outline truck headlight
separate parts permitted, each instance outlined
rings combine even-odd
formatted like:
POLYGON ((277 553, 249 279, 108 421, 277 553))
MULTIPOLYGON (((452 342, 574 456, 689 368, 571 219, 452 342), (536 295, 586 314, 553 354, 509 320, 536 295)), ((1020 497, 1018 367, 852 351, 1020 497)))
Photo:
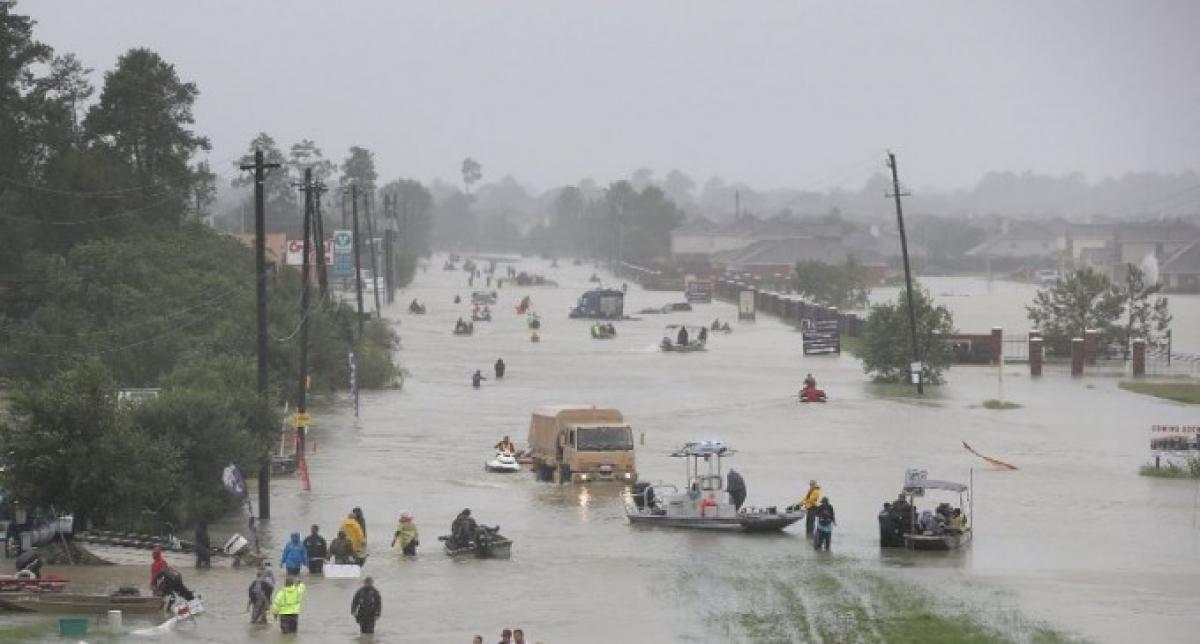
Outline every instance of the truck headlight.
POLYGON ((580 476, 580 480, 585 482, 589 480, 589 475, 587 474, 583 474, 581 475, 580 476))
POLYGON ((625 472, 624 474, 624 478, 627 480, 631 479, 632 477, 632 473, 628 472, 625 472))

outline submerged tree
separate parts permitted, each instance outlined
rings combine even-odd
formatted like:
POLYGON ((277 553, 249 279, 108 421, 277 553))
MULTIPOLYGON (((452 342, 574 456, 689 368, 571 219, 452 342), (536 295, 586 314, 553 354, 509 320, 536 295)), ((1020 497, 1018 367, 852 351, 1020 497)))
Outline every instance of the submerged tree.
POLYGON ((1100 333, 1101 347, 1109 347, 1117 336, 1116 322, 1122 314, 1123 298, 1107 277, 1087 267, 1070 273, 1053 284, 1038 291, 1032 304, 1027 307, 1028 317, 1041 332, 1048 349, 1062 356, 1069 352, 1072 338, 1083 338, 1085 330, 1094 329, 1100 333))
POLYGON ((1150 285, 1146 281, 1145 272, 1133 264, 1127 264, 1125 281, 1117 288, 1125 310, 1123 323, 1120 328, 1119 336, 1124 356, 1128 357, 1132 340, 1136 338, 1142 338, 1152 345, 1157 343, 1163 339, 1173 318, 1169 312, 1167 297, 1155 297, 1162 289, 1161 281, 1150 285))
MULTIPOLYGON (((864 371, 874 376, 875 380, 883 382, 905 382, 909 376, 912 357, 908 304, 905 294, 901 291, 896 302, 872 306, 868 319, 862 358, 864 371)), ((951 364, 953 350, 948 340, 954 329, 952 315, 945 306, 934 306, 928 292, 919 287, 912 293, 915 307, 918 348, 923 366, 922 381, 931 384, 943 383, 943 373, 951 364)))

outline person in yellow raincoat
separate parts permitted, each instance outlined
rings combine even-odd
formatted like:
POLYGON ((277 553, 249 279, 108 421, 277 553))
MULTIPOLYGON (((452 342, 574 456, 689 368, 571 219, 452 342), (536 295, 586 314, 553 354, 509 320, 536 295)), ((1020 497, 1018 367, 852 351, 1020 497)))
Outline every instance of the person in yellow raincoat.
POLYGON ((344 520, 340 526, 340 530, 345 533, 351 545, 355 563, 361 566, 365 561, 366 538, 361 526, 354 515, 351 512, 344 520))
POLYGON ((277 616, 282 634, 297 633, 299 616, 301 609, 301 605, 306 589, 305 585, 292 576, 288 576, 284 588, 276 592, 273 601, 272 612, 277 616))
POLYGON ((812 535, 814 531, 814 524, 816 517, 816 513, 815 509, 818 505, 822 496, 822 490, 816 480, 810 480, 810 486, 806 495, 803 499, 800 504, 806 511, 806 535, 812 535))
POLYGON ((419 536, 417 528, 410 513, 405 512, 401 514, 398 526, 393 539, 392 546, 393 550, 401 552, 407 556, 416 556, 416 549, 419 544, 419 536))

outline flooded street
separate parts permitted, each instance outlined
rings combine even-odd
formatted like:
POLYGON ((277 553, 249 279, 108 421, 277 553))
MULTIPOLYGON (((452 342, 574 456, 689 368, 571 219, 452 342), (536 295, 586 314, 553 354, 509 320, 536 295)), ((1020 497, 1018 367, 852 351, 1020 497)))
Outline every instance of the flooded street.
MULTIPOLYGON (((824 572, 851 582, 861 570, 926 589, 950 610, 969 611, 1003 631, 1021 634, 1030 622, 1094 641, 1123 642, 1154 632, 1153 641, 1192 642, 1200 622, 1200 490, 1194 482, 1139 478, 1151 423, 1196 423, 1196 410, 1119 390, 1116 378, 1073 379, 1055 367, 1033 382, 1022 364, 1006 370, 1006 396, 1024 407, 997 413, 979 405, 996 394, 995 368, 955 367, 941 386, 919 401, 869 383, 854 357, 802 357, 799 334, 768 315, 709 339, 709 352, 665 355, 656 347, 664 324, 737 318, 729 304, 698 305, 694 311, 619 323, 615 341, 592 341, 587 322, 565 317, 594 269, 524 259, 517 266, 559 281, 559 288, 503 288, 491 323, 477 323, 474 337, 455 337, 450 330, 469 307, 450 303, 457 293, 470 301, 465 272, 440 270, 439 256, 384 313, 400 322, 400 362, 410 372, 402 391, 364 392, 359 420, 346 399, 326 400, 314 407, 312 493, 304 493, 295 479, 275 479, 272 516, 262 536, 277 565, 281 541, 317 522, 330 540, 350 507, 362 506, 367 519, 370 556, 366 569, 382 592, 384 607, 375 642, 468 642, 476 632, 492 642, 503 627, 524 627, 531 642, 711 642, 740 640, 735 614, 755 598, 727 580, 746 575, 778 580, 824 572), (625 521, 619 489, 613 486, 560 486, 535 482, 530 475, 489 475, 481 468, 492 444, 507 433, 522 447, 534 406, 574 402, 619 408, 643 440, 637 455, 641 478, 683 484, 683 463, 664 455, 688 440, 721 438, 739 451, 729 462, 746 477, 749 505, 786 505, 800 499, 810 478, 818 479, 838 512, 831 557, 816 554, 796 525, 783 535, 731 535, 634 528, 625 521), (894 498, 909 467, 927 469, 931 477, 966 481, 974 470, 975 543, 962 554, 879 553, 876 515, 882 502, 894 498), (515 541, 511 561, 450 561, 436 540, 464 506, 515 541), (418 558, 405 560, 387 549, 401 511, 413 512, 423 541, 418 558), (794 394, 807 371, 831 394, 826 405, 799 405, 794 394), (540 343, 530 343, 524 319, 512 307, 527 293, 543 321, 540 343), (507 376, 473 391, 469 375, 504 357, 507 376), (961 449, 964 439, 981 452, 1016 464, 1018 471, 996 471, 961 449), (414 296, 429 307, 425 316, 404 313, 414 296)), ((167 640, 210 642, 279 639, 277 627, 251 627, 243 610, 250 573, 225 569, 197 572, 176 556, 190 586, 204 594, 209 614, 167 640)), ((959 329, 975 331, 999 324, 1018 334, 1032 289, 997 281, 990 296, 979 291, 981 279, 928 280, 933 296, 952 305, 959 329)), ((348 607, 356 582, 316 578, 309 582, 298 642, 351 641, 358 635, 348 607)), ((85 587, 108 588, 120 580, 145 585, 150 566, 57 571, 85 587)), ((1179 349, 1196 349, 1199 314, 1186 312, 1173 297, 1179 349)), ((626 313, 682 299, 678 293, 645 292, 631 284, 626 313)), ((212 525, 214 542, 243 527, 243 518, 212 525)))

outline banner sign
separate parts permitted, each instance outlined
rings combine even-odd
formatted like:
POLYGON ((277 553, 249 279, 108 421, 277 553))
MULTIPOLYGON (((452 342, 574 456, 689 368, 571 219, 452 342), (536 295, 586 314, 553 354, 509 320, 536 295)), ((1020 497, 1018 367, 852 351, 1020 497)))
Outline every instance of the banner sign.
POLYGON ((245 497, 247 490, 245 480, 239 468, 235 464, 230 464, 223 470, 222 477, 222 482, 226 490, 232 495, 238 498, 245 497))

